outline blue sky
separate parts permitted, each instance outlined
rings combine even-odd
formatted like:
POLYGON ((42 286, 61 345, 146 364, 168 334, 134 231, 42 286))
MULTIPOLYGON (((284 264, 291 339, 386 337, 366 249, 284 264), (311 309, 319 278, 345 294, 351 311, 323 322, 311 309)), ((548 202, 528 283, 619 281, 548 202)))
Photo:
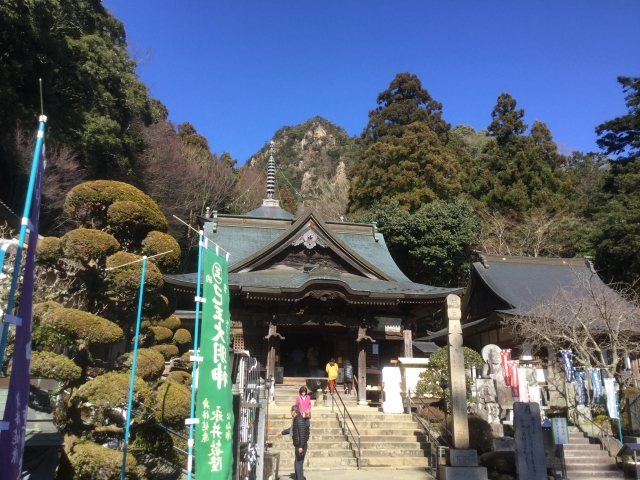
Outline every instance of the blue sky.
POLYGON ((515 96, 529 126, 536 120, 545 121, 561 146, 584 151, 597 150, 594 128, 599 123, 625 113, 624 97, 616 76, 640 76, 640 52, 638 36, 640 1, 465 1, 341 0, 305 1, 103 0, 104 5, 125 24, 130 48, 140 62, 139 74, 153 96, 165 103, 175 124, 188 120, 208 139, 213 152, 228 151, 242 164, 283 126, 298 124, 319 114, 354 135, 361 134, 379 92, 386 89, 397 72, 407 71, 417 74, 432 97, 443 103, 444 118, 453 125, 468 124, 479 130, 487 126, 498 95, 503 91, 515 96))

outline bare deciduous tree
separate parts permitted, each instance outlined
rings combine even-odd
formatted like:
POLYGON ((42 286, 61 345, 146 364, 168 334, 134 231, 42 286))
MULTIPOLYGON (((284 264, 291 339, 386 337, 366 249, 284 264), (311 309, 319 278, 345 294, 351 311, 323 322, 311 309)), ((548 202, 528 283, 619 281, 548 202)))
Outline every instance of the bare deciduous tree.
POLYGON ((578 366, 604 369, 611 378, 618 377, 617 372, 625 355, 634 356, 640 355, 640 310, 637 296, 632 288, 619 286, 606 286, 595 273, 587 274, 574 271, 575 280, 574 285, 558 288, 550 298, 540 299, 537 305, 525 314, 506 318, 505 324, 513 328, 522 344, 532 345, 534 351, 550 346, 560 349, 572 349, 574 362, 578 366))

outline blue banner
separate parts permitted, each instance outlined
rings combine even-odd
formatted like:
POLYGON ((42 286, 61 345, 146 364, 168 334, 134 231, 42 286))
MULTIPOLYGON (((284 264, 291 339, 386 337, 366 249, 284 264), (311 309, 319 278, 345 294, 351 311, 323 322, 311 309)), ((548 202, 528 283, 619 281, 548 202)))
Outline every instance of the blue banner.
POLYGON ((571 350, 562 350, 560 351, 562 362, 562 364, 566 374, 566 383, 570 383, 573 382, 574 376, 574 372, 572 358, 572 354, 571 350))
POLYGON ((592 387, 592 404, 603 405, 605 404, 603 393, 603 388, 600 370, 595 368, 590 368, 589 371, 592 387))
POLYGON ((582 371, 575 371, 575 377, 577 385, 577 405, 585 405, 587 399, 585 383, 585 373, 582 371))
MULTIPOLYGON (((13 365, 10 379, 6 406, 3 419, 4 426, 8 426, 8 430, 1 430, 0 438, 0 480, 20 480, 22 467, 28 409, 30 377, 31 343, 31 329, 36 249, 38 237, 38 228, 41 194, 44 171, 44 156, 42 148, 38 160, 37 171, 29 219, 30 227, 20 300, 17 315, 19 321, 16 325, 13 358, 13 365)), ((19 271, 13 273, 18 276, 19 271)))

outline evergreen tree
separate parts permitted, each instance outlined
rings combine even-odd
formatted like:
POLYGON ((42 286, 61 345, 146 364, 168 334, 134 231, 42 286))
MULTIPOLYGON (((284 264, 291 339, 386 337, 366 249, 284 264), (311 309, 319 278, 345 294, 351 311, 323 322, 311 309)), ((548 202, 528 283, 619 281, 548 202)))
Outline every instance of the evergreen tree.
POLYGON ((377 100, 378 107, 369 112, 369 121, 361 136, 364 151, 350 174, 352 180, 349 198, 349 208, 351 212, 369 209, 377 203, 387 203, 396 198, 406 210, 415 211, 423 204, 440 199, 450 199, 462 192, 460 161, 467 161, 468 157, 464 151, 449 141, 450 125, 442 119, 442 104, 434 100, 424 88, 415 74, 398 73, 387 89, 379 94, 377 100))
POLYGON ((640 259, 637 254, 640 249, 640 77, 619 77, 618 81, 623 87, 626 96, 627 114, 605 122, 596 127, 596 132, 600 137, 596 143, 608 154, 623 154, 615 160, 611 160, 611 167, 606 175, 598 205, 594 210, 594 221, 592 239, 595 250, 596 264, 607 280, 634 283, 640 279, 640 259))

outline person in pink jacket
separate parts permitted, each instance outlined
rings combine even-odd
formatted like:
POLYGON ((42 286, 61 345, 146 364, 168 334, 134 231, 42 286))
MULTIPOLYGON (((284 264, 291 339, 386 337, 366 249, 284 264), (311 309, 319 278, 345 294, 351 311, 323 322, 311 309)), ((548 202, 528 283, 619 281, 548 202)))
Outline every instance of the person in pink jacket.
POLYGON ((311 399, 308 393, 306 386, 302 386, 299 390, 299 395, 296 399, 296 404, 300 410, 300 414, 305 421, 306 426, 310 428, 311 408, 311 399))

